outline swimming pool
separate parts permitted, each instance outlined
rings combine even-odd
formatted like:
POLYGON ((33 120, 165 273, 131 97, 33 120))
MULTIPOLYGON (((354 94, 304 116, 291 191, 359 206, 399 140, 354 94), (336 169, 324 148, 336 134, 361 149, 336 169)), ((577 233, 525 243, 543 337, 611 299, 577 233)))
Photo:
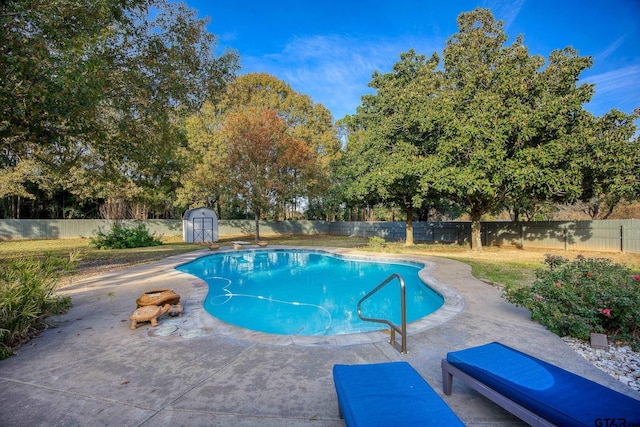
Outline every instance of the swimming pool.
MULTIPOLYGON (((176 268, 181 271, 199 277, 209 285, 209 291, 204 303, 205 310, 218 319, 251 330, 273 334, 312 336, 349 334, 384 329, 388 327, 377 323, 364 322, 359 319, 356 307, 359 299, 393 273, 399 273, 405 281, 407 300, 407 321, 411 322, 428 315, 442 306, 444 299, 419 279, 418 273, 424 266, 418 263, 345 257, 320 251, 302 250, 250 250, 215 254, 200 258, 176 268)), ((399 285, 395 282, 389 285, 362 304, 363 316, 386 318, 399 325, 400 318, 399 285)))

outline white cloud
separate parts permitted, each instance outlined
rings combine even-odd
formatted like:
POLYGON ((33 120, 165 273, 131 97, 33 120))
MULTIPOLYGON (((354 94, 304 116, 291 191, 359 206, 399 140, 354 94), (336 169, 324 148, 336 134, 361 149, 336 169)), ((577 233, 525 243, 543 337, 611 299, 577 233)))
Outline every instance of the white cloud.
POLYGON ((634 65, 622 68, 590 77, 585 79, 586 80, 599 86, 601 90, 610 91, 617 91, 630 85, 637 85, 640 77, 640 65, 634 65))
POLYGON ((622 36, 616 40, 609 46, 603 51, 598 54, 595 59, 598 61, 603 61, 612 54, 621 46, 624 41, 625 38, 626 37, 622 36))
POLYGON ((509 0, 485 0, 483 7, 491 10, 496 19, 504 21, 504 29, 507 33, 509 28, 518 16, 526 1, 522 0, 511 1, 509 0))
POLYGON ((602 115, 610 109, 615 108, 626 113, 631 113, 636 108, 640 107, 640 64, 635 64, 629 66, 596 75, 585 77, 582 82, 595 84, 595 94, 588 108, 593 111, 595 115, 602 115))
POLYGON ((243 56, 243 72, 262 71, 269 73, 287 82, 297 91, 308 95, 316 102, 322 103, 331 111, 335 119, 341 119, 345 114, 354 114, 362 95, 371 92, 367 86, 374 71, 388 72, 394 63, 398 61, 400 53, 413 48, 419 53, 430 56, 434 49, 429 47, 438 45, 427 40, 409 39, 394 39, 374 38, 362 39, 347 35, 317 35, 309 37, 298 37, 293 39, 279 52, 257 57, 243 56))

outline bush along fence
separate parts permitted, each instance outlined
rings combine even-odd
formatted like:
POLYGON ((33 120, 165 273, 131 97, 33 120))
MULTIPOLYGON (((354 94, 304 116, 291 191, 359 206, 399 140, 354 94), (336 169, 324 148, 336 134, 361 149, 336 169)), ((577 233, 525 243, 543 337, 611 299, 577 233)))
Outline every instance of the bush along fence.
MULTIPOLYGON (((493 246, 563 250, 640 253, 640 220, 623 220, 518 222, 482 222, 482 241, 485 246, 493 246)), ((338 222, 316 221, 262 221, 260 225, 262 234, 324 234, 367 237, 380 237, 390 240, 402 240, 406 238, 404 222, 338 222)), ((114 221, 104 220, 20 220, 0 219, 0 240, 26 239, 93 238, 100 228, 108 229, 114 221)), ((467 222, 413 222, 415 243, 446 243, 469 244, 471 233, 471 224, 467 222)), ((255 225, 253 220, 218 220, 218 236, 252 235, 255 225)), ((160 235, 182 235, 183 220, 150 220, 144 221, 150 232, 160 235)))

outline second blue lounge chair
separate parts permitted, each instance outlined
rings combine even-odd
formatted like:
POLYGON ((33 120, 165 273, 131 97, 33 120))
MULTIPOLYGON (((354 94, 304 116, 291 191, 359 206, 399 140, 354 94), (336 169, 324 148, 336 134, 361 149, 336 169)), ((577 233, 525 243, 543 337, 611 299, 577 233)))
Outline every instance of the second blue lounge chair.
POLYGON ((533 426, 623 426, 640 425, 640 401, 548 363, 499 343, 495 342, 484 345, 449 353, 442 362, 443 388, 445 394, 451 394, 453 377, 457 378, 497 404, 533 426))

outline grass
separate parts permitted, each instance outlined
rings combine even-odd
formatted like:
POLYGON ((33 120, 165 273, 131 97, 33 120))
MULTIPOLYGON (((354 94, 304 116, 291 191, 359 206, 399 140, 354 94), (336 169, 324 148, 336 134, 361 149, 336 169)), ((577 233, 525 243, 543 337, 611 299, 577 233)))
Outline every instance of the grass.
POLYGON ((202 247, 198 245, 183 243, 181 236, 171 236, 162 239, 164 243, 160 246, 128 249, 97 249, 91 246, 89 239, 80 238, 51 240, 27 240, 5 241, 0 242, 0 259, 17 258, 43 258, 47 254, 62 258, 67 257, 70 253, 75 252, 79 261, 77 270, 64 277, 59 284, 63 286, 74 280, 114 270, 126 268, 130 266, 158 260, 174 255, 192 251, 202 247))
MULTIPOLYGON (((419 244, 409 247, 400 242, 387 242, 383 248, 368 248, 368 238, 356 237, 320 235, 269 235, 264 237, 270 244, 294 246, 333 247, 355 248, 370 251, 443 257, 457 260, 470 265, 474 276, 491 284, 510 285, 527 284, 533 282, 535 270, 543 267, 545 254, 559 255, 572 260, 579 254, 595 258, 608 258, 617 263, 621 263, 636 269, 640 267, 640 254, 605 253, 599 252, 575 252, 544 250, 526 250, 489 247, 480 252, 471 251, 466 247, 456 245, 436 244, 419 244)), ((0 241, 0 259, 43 257, 47 253, 66 258, 70 252, 76 251, 80 259, 77 270, 59 283, 63 286, 81 278, 162 259, 167 257, 200 249, 202 245, 182 242, 181 236, 163 237, 163 246, 129 249, 99 250, 92 247, 88 239, 70 239, 27 241, 0 241)), ((245 236, 226 236, 219 241, 222 246, 236 239, 250 240, 245 236)))
POLYGON ((553 250, 545 249, 527 249, 486 247, 480 252, 472 251, 467 247, 458 245, 440 244, 417 244, 411 247, 407 247, 401 242, 387 242, 382 250, 386 252, 403 253, 442 257, 461 261, 471 266, 474 277, 495 285, 522 285, 531 284, 535 278, 535 271, 544 267, 545 254, 550 254, 572 259, 579 255, 589 258, 607 258, 617 263, 623 264, 636 269, 640 268, 640 254, 636 254, 553 250))

